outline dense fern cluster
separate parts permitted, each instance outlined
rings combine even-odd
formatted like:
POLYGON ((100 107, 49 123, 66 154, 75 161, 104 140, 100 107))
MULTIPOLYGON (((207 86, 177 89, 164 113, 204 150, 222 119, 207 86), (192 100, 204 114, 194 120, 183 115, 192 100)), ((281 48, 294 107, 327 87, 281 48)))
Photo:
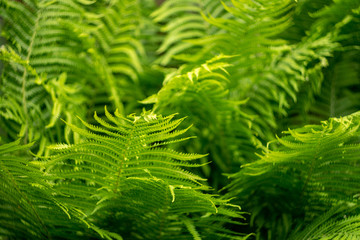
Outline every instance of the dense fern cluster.
POLYGON ((261 0, 58 0, 0 0, 0 239, 273 239, 360 239, 360 144, 360 105, 360 2, 356 0, 277 0, 273 1, 261 0))

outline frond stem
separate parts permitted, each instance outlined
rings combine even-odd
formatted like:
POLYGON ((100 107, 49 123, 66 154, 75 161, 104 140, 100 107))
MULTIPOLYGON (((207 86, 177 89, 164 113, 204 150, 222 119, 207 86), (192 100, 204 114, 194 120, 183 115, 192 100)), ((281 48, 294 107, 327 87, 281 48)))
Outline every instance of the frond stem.
POLYGON ((123 152, 121 161, 117 176, 117 180, 116 180, 114 192, 116 193, 119 185, 120 183, 120 177, 123 169, 124 161, 126 160, 126 156, 128 156, 128 152, 129 146, 133 136, 134 128, 132 128, 129 135, 128 136, 124 149, 124 152, 123 152))

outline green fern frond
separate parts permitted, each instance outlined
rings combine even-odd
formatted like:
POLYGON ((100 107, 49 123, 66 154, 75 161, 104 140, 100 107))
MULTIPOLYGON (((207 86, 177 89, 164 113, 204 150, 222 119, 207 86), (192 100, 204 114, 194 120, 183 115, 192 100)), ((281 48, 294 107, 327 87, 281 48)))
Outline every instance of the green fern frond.
MULTIPOLYGON (((138 89, 140 75, 144 72, 143 66, 143 62, 146 57, 144 47, 141 41, 140 41, 143 21, 144 18, 141 11, 139 1, 129 0, 125 1, 113 1, 110 7, 102 6, 95 16, 89 14, 86 20, 89 29, 83 33, 95 39, 95 43, 89 51, 91 52, 95 69, 98 75, 106 85, 110 102, 123 114, 125 110, 123 104, 134 99, 128 96, 134 95, 133 89, 138 89)), ((73 23, 74 27, 81 31, 83 30, 73 23)), ((141 92, 136 94, 141 96, 141 92)))
MULTIPOLYGON (((0 10, 4 20, 4 26, 1 32, 6 41, 7 49, 12 50, 13 57, 17 54, 18 58, 10 58, 4 66, 2 73, 2 83, 1 90, 4 98, 16 100, 17 104, 23 107, 22 113, 24 120, 20 126, 8 130, 16 132, 24 137, 25 142, 41 138, 43 142, 52 142, 52 134, 61 139, 63 137, 54 131, 45 129, 45 126, 53 127, 61 113, 70 121, 69 116, 73 115, 75 105, 70 103, 69 99, 61 97, 56 94, 59 89, 54 83, 60 74, 66 72, 71 84, 83 74, 92 76, 85 65, 84 57, 79 57, 83 48, 78 48, 79 52, 74 52, 72 46, 80 44, 77 38, 71 38, 69 33, 61 23, 61 19, 76 21, 85 13, 80 6, 72 1, 53 2, 41 1, 2 1, 0 10)), ((64 88, 77 87, 70 84, 64 88)), ((76 112, 80 114, 81 110, 76 112)))
MULTIPOLYGON (((142 60, 145 56, 145 52, 141 42, 137 39, 140 35, 138 26, 142 19, 139 2, 133 1, 123 1, 113 2, 109 7, 104 3, 85 3, 70 1, 53 2, 43 1, 27 1, 23 2, 3 1, 1 8, 1 12, 4 19, 4 26, 2 31, 9 49, 15 49, 18 56, 20 66, 15 66, 17 60, 13 58, 9 59, 13 63, 6 64, 2 72, 2 92, 6 93, 6 98, 17 99, 19 105, 23 105, 25 120, 23 126, 27 126, 24 138, 26 142, 31 128, 42 135, 46 142, 54 142, 49 135, 57 135, 56 138, 61 141, 65 138, 68 143, 77 142, 78 136, 70 136, 68 127, 64 135, 54 129, 66 128, 58 119, 63 118, 69 122, 78 123, 74 115, 86 116, 86 105, 114 103, 121 111, 123 102, 144 98, 141 91, 134 97, 128 91, 140 88, 138 79, 143 71, 142 60), (44 111, 41 124, 35 123, 39 116, 30 116, 33 108, 44 111), (36 71, 36 78, 30 75, 30 70, 36 71), (100 93, 104 94, 103 98, 96 96, 100 93), (24 62, 29 67, 23 67, 24 62)), ((17 126, 18 134, 22 126, 17 126)), ((35 136, 31 141, 41 136, 35 136)))
MULTIPOLYGON (((217 18, 213 16, 204 16, 209 23, 225 31, 208 38, 200 39, 199 44, 211 44, 212 47, 225 54, 230 54, 239 53, 235 49, 243 49, 240 54, 249 55, 254 52, 267 51, 265 47, 271 47, 282 46, 285 42, 279 39, 274 39, 274 37, 288 28, 291 23, 291 15, 294 5, 293 1, 281 1, 277 2, 257 1, 249 2, 251 1, 235 1, 237 0, 231 2, 231 6, 223 4, 226 11, 230 13, 233 17, 228 19, 224 18, 217 18), (228 46, 224 48, 221 46, 228 46)), ((196 43, 196 40, 191 42, 196 43)))
POLYGON ((314 220, 314 222, 307 226, 301 231, 294 231, 289 238, 289 239, 293 240, 298 239, 322 239, 326 240, 335 239, 356 239, 360 237, 359 231, 360 229, 360 217, 358 209, 359 207, 358 205, 354 206, 340 205, 335 207, 319 217, 318 219, 314 220), (356 213, 354 216, 354 212, 356 213))
POLYGON ((359 68, 356 55, 356 51, 349 51, 341 54, 336 54, 336 59, 330 61, 329 70, 326 70, 324 74, 326 79, 321 85, 321 91, 315 95, 309 96, 309 92, 305 90, 307 85, 299 92, 299 102, 293 106, 289 111, 289 117, 281 124, 293 127, 297 127, 306 124, 310 124, 318 122, 329 117, 336 117, 345 116, 359 110, 358 101, 359 95, 357 91, 359 68))
POLYGON ((345 116, 358 110, 358 97, 357 89, 359 72, 358 55, 358 50, 359 44, 357 30, 360 16, 356 9, 360 7, 357 2, 343 0, 345 1, 337 1, 312 15, 314 18, 314 27, 312 30, 312 35, 325 34, 333 33, 329 36, 340 45, 334 49, 334 57, 328 60, 330 66, 322 71, 325 79, 319 87, 319 91, 312 93, 308 92, 309 84, 304 85, 303 89, 300 90, 299 96, 300 102, 294 105, 289 112, 289 117, 284 125, 297 127, 306 124, 311 124, 330 117, 336 117, 345 116))
POLYGON ((175 60, 183 60, 187 62, 197 62, 202 60, 203 54, 210 50, 210 47, 206 47, 206 50, 203 50, 187 40, 192 40, 199 39, 218 32, 219 30, 210 25, 205 20, 202 15, 203 11, 206 14, 210 14, 216 17, 228 17, 228 15, 219 1, 200 0, 192 1, 186 1, 170 0, 172 1, 167 1, 151 14, 151 16, 155 22, 161 24, 161 31, 167 34, 166 35, 157 51, 158 54, 163 54, 157 59, 156 63, 163 65, 167 65, 175 60))
MULTIPOLYGON (((301 128, 287 131, 285 137, 279 139, 270 145, 277 143, 279 150, 273 151, 269 150, 257 161, 247 165, 240 171, 232 175, 233 181, 228 187, 229 191, 229 197, 238 197, 246 201, 245 208, 253 213, 252 218, 262 230, 270 227, 266 222, 277 222, 276 225, 284 221, 280 215, 295 216, 307 223, 311 222, 317 217, 332 207, 342 203, 354 204, 358 201, 356 197, 360 184, 358 175, 360 170, 358 166, 359 159, 358 154, 360 149, 358 141, 359 137, 359 112, 342 118, 333 118, 323 122, 322 125, 311 125, 301 128)), ((290 217, 285 224, 293 226, 303 221, 293 222, 290 217)), ((288 232, 278 233, 281 238, 286 238, 288 232)), ((277 234, 269 232, 268 234, 277 234)))
POLYGON ((26 146, 19 146, 19 141, 0 146, 1 162, 1 189, 0 196, 1 218, 0 216, 1 227, 0 236, 13 238, 16 236, 30 236, 42 238, 49 237, 48 231, 44 224, 43 219, 41 219, 37 210, 32 201, 37 201, 45 206, 49 205, 45 199, 41 201, 35 197, 42 188, 46 188, 46 184, 37 178, 40 174, 36 170, 36 168, 28 166, 28 159, 9 155, 7 153, 21 150, 30 146, 30 144, 26 146), (33 183, 31 184, 25 180, 26 178, 30 178, 33 183), (36 195, 28 196, 29 192, 36 195), (23 175, 25 179, 21 179, 23 175), (33 191, 29 191, 32 187, 33 191))
POLYGON ((62 172, 62 175, 69 175, 77 174, 80 179, 82 175, 75 170, 73 172, 70 168, 78 169, 77 164, 84 162, 90 163, 82 166, 86 171, 85 177, 88 172, 93 172, 92 179, 102 182, 101 186, 115 191, 120 191, 119 186, 122 179, 129 177, 141 177, 152 176, 156 177, 160 176, 171 184, 179 184, 179 182, 185 181, 193 187, 202 185, 197 181, 202 179, 178 167, 192 166, 186 161, 191 161, 204 156, 204 155, 178 153, 170 149, 158 147, 157 142, 161 142, 178 136, 187 130, 174 130, 184 119, 169 121, 175 116, 163 117, 153 114, 148 113, 139 117, 125 118, 118 114, 115 117, 105 110, 106 115, 113 124, 100 120, 97 116, 95 119, 102 127, 98 127, 84 122, 83 123, 89 130, 83 129, 69 123, 72 130, 88 140, 82 143, 74 145, 52 145, 51 150, 62 152, 52 156, 47 164, 53 168, 52 172, 56 171, 56 166, 60 163, 58 171, 63 171, 62 165, 63 160, 68 159, 74 159, 69 163, 70 169, 66 173, 62 172))
MULTIPOLYGON (((163 88, 156 94, 141 102, 144 103, 154 103, 154 110, 161 113, 178 112, 183 114, 189 116, 189 121, 193 123, 194 127, 191 131, 198 136, 197 145, 185 147, 187 152, 196 152, 201 150, 196 147, 200 146, 210 153, 209 160, 213 162, 222 172, 230 172, 233 166, 237 166, 238 162, 249 162, 248 158, 255 159, 254 151, 260 144, 254 135, 251 129, 251 117, 242 112, 242 106, 246 104, 246 100, 240 101, 237 99, 232 99, 230 85, 231 87, 230 77, 228 70, 231 66, 230 60, 235 57, 220 55, 206 62, 199 67, 189 70, 189 67, 185 67, 176 73, 172 73, 166 76, 163 88)), ((202 168, 206 177, 214 176, 215 172, 209 173, 207 165, 202 168)))
POLYGON ((105 236, 109 239, 110 234, 83 220, 83 214, 77 209, 62 203, 59 199, 58 192, 55 191, 50 183, 53 177, 44 175, 37 166, 32 163, 30 158, 26 156, 25 151, 33 144, 20 145, 20 140, 0 146, 0 213, 0 237, 7 239, 55 239, 63 236, 64 232, 68 232, 67 239, 79 239, 81 233, 85 236, 97 235, 93 232, 89 232, 88 228, 95 230, 101 235, 105 236))
POLYGON ((106 120, 99 118, 95 113, 94 117, 99 126, 92 125, 82 121, 87 130, 71 124, 68 125, 83 138, 83 142, 72 145, 62 144, 50 146, 52 153, 48 160, 40 163, 45 168, 47 173, 59 177, 55 185, 57 190, 65 196, 72 196, 69 198, 63 197, 61 201, 80 209, 88 215, 88 220, 101 227, 107 226, 110 232, 118 232, 122 237, 148 239, 158 238, 163 239, 190 239, 193 232, 181 219, 186 219, 189 214, 199 217, 192 219, 201 236, 215 236, 222 233, 234 236, 238 235, 222 226, 233 218, 242 218, 241 213, 231 210, 232 205, 216 196, 204 192, 210 189, 202 183, 204 179, 185 169, 202 166, 191 162, 206 155, 195 154, 183 154, 162 146, 171 139, 176 138, 188 130, 175 130, 184 119, 173 120, 175 115, 163 117, 152 112, 144 112, 141 116, 131 115, 125 118, 118 112, 111 114, 105 109, 106 120), (207 226, 211 225, 217 226, 212 229, 207 226), (79 187, 83 181, 87 184, 79 187), (207 218, 203 219, 205 214, 209 214, 207 218), (223 217, 218 219, 214 216, 223 217))

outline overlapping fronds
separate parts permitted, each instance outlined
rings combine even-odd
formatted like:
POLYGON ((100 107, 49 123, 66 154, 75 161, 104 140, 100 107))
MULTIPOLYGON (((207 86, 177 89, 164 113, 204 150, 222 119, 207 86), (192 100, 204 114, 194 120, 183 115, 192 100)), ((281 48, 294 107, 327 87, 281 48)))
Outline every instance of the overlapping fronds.
POLYGON ((141 99, 143 93, 134 91, 139 89, 139 76, 143 71, 142 62, 146 54, 143 46, 140 40, 142 37, 141 32, 143 28, 143 18, 141 10, 141 2, 133 0, 128 0, 124 1, 113 1, 108 6, 105 4, 100 4, 100 10, 96 11, 96 16, 88 15, 87 21, 89 29, 84 31, 74 23, 73 24, 79 31, 83 31, 85 35, 92 36, 95 40, 95 44, 89 50, 93 56, 94 66, 99 77, 106 86, 105 90, 108 91, 108 97, 110 101, 120 112, 124 113, 124 102, 133 102, 141 99))
POLYGON ((232 56, 219 56, 211 59, 200 66, 193 69, 185 68, 167 75, 165 79, 163 88, 156 94, 143 101, 143 103, 155 103, 154 110, 162 109, 166 109, 170 112, 178 111, 188 116, 194 116, 199 115, 200 120, 196 119, 194 124, 214 121, 218 111, 233 111, 240 102, 231 101, 228 97, 229 92, 228 87, 230 83, 229 80, 229 75, 226 69, 231 66, 228 62, 228 59, 232 56), (185 102, 188 100, 193 106, 193 107, 188 106, 191 104, 185 102), (204 112, 200 114, 197 114, 196 112, 204 112))
MULTIPOLYGON (((193 62, 195 58, 198 64, 218 54, 236 55, 228 62, 233 65, 233 69, 229 69, 230 95, 235 100, 249 99, 246 104, 244 110, 247 114, 257 116, 253 122, 254 134, 266 141, 272 139, 275 131, 278 126, 276 118, 287 115, 289 107, 298 101, 298 92, 306 86, 309 97, 319 92, 323 77, 323 69, 328 66, 328 59, 340 46, 338 42, 341 37, 339 35, 346 24, 346 11, 342 12, 343 16, 338 15, 334 21, 340 23, 335 25, 327 24, 327 30, 319 30, 320 23, 315 25, 308 31, 308 35, 290 45, 287 38, 284 34, 285 30, 291 28, 292 18, 297 9, 294 1, 233 1, 229 3, 223 3, 222 7, 226 10, 227 15, 212 16, 210 11, 202 16, 216 30, 206 36, 177 43, 181 44, 196 45, 202 49, 195 52, 188 52, 188 62, 193 62)), ((199 12, 198 7, 193 1, 183 7, 176 5, 177 1, 169 1, 153 14, 160 20, 173 15, 176 19, 168 24, 181 22, 181 15, 176 13, 189 10, 185 7, 195 7, 194 12, 199 12)), ((181 33, 175 31, 167 33, 169 39, 177 39, 177 34, 181 37, 181 33)), ((185 60, 185 55, 183 54, 181 59, 185 60)), ((164 39, 163 44, 169 42, 164 39)), ((353 5, 348 9, 354 9, 353 5)))
POLYGON ((163 117, 150 112, 145 112, 140 116, 132 115, 126 118, 116 111, 114 116, 105 109, 107 120, 101 119, 95 113, 94 117, 100 126, 91 125, 83 121, 87 131, 69 123, 73 131, 84 137, 84 141, 78 144, 72 145, 58 144, 50 147, 54 152, 44 164, 47 173, 60 177, 56 185, 56 189, 70 198, 65 197, 61 200, 82 209, 96 224, 108 226, 110 231, 117 232, 126 238, 145 239, 157 238, 164 239, 191 239, 195 230, 202 236, 210 236, 214 238, 223 234, 236 238, 237 234, 221 226, 234 218, 241 218, 240 212, 230 209, 227 201, 210 194, 202 193, 209 188, 202 183, 204 179, 183 168, 198 167, 202 165, 191 162, 205 155, 179 153, 164 146, 164 145, 186 140, 189 138, 177 138, 188 129, 175 130, 184 119, 173 120, 174 115, 163 117), (189 214, 194 217, 188 219, 189 214))
POLYGON ((195 145, 189 145, 185 147, 187 152, 192 152, 205 151, 210 153, 209 159, 217 166, 210 173, 208 165, 203 167, 203 173, 212 179, 221 178, 221 172, 229 172, 240 163, 247 162, 255 157, 256 148, 261 145, 253 134, 250 127, 252 118, 241 111, 241 109, 246 100, 239 101, 231 99, 229 75, 226 68, 230 68, 229 59, 234 57, 228 56, 218 56, 206 62, 199 67, 189 70, 187 66, 176 73, 169 74, 165 79, 163 88, 156 94, 143 101, 143 103, 155 103, 153 108, 156 112, 165 113, 178 112, 185 116, 189 116, 189 121, 195 125, 191 131, 199 137, 195 141, 195 145))
MULTIPOLYGON (((4 23, 2 34, 6 41, 7 48, 2 50, 2 56, 6 56, 6 52, 12 54, 13 58, 3 59, 4 65, 2 72, 2 80, 1 93, 3 100, 13 101, 21 107, 23 119, 21 123, 13 124, 5 128, 12 136, 9 140, 14 139, 15 133, 24 136, 24 142, 41 138, 45 140, 54 133, 49 134, 45 127, 53 127, 57 119, 62 112, 69 118, 74 109, 80 114, 79 105, 78 101, 72 102, 62 96, 58 90, 64 86, 56 86, 58 76, 63 72, 67 73, 71 83, 64 88, 73 88, 73 94, 79 86, 73 83, 80 75, 91 76, 89 68, 85 67, 85 62, 81 47, 74 51, 73 46, 80 46, 78 39, 73 39, 61 23, 61 19, 78 22, 84 12, 78 4, 71 1, 52 2, 42 1, 2 1, 0 10, 4 23)), ((80 95, 76 98, 81 99, 80 95)))
POLYGON ((322 69, 328 65, 327 58, 332 56, 333 51, 339 46, 334 38, 340 26, 334 27, 333 32, 321 34, 314 34, 293 45, 288 44, 287 40, 282 38, 281 34, 291 26, 292 16, 296 8, 293 1, 282 1, 278 3, 266 1, 245 2, 239 1, 232 1, 233 6, 226 7, 227 11, 233 15, 233 19, 227 19, 208 17, 207 19, 211 24, 223 29, 224 33, 208 37, 202 40, 197 40, 199 44, 212 45, 211 49, 219 49, 218 52, 229 54, 237 54, 232 63, 234 69, 230 69, 232 95, 239 99, 249 98, 243 110, 250 115, 256 115, 253 126, 255 134, 265 141, 273 138, 274 130, 278 127, 276 117, 287 115, 287 109, 296 101, 299 90, 306 82, 310 92, 318 92, 322 79, 322 69), (253 9, 248 12, 244 9, 253 9))
POLYGON ((196 43, 210 45, 212 47, 225 54, 235 54, 240 53, 247 56, 255 53, 264 52, 268 52, 270 47, 282 46, 286 42, 280 39, 276 39, 276 36, 288 28, 291 24, 291 17, 294 6, 294 2, 290 0, 284 1, 242 1, 234 0, 228 5, 223 3, 224 9, 234 17, 228 19, 210 15, 203 15, 209 23, 223 30, 219 33, 199 40, 190 41, 196 43))
POLYGON ((39 117, 39 109, 43 104, 44 91, 32 81, 26 82, 28 76, 35 80, 39 78, 35 70, 28 64, 28 60, 22 58, 11 48, 2 46, 1 49, 0 57, 5 66, 2 72, 1 86, 2 90, 1 103, 1 117, 6 119, 6 121, 1 121, 2 127, 7 130, 8 134, 14 138, 12 139, 17 139, 16 135, 25 136, 26 140, 30 137, 30 141, 32 141, 34 136, 31 133, 29 134, 30 123, 36 126, 39 126, 39 121, 32 121, 35 119, 41 120, 44 116, 39 117), (23 127, 23 131, 19 130, 23 127), (29 111, 34 114, 31 115, 29 111), (17 74, 19 72, 22 74, 17 74))
POLYGON ((182 60, 191 62, 195 62, 203 60, 203 55, 211 50, 210 46, 204 46, 199 47, 186 40, 193 40, 202 38, 216 33, 220 31, 219 29, 212 26, 206 22, 202 15, 203 13, 210 14, 215 17, 228 17, 229 15, 219 1, 203 0, 188 0, 184 1, 174 0, 170 0, 163 4, 155 11, 151 15, 156 23, 158 23, 162 26, 160 30, 166 34, 166 35, 157 51, 157 53, 162 55, 155 61, 162 65, 168 65, 174 59, 182 60))
POLYGON ((360 236, 360 221, 359 206, 345 205, 341 205, 335 207, 319 217, 319 218, 314 220, 311 224, 307 226, 301 231, 294 231, 288 239, 294 240, 309 239, 322 239, 326 240, 335 239, 358 239, 360 236))
POLYGON ((227 54, 227 55, 240 53, 245 56, 255 53, 269 51, 269 47, 274 47, 284 44, 283 40, 271 38, 280 33, 290 25, 291 21, 291 10, 293 7, 293 1, 280 1, 276 2, 262 1, 181 1, 174 0, 168 1, 153 13, 154 21, 159 22, 164 22, 167 24, 161 29, 167 34, 158 52, 164 54, 160 58, 161 64, 167 65, 173 57, 188 62, 200 62, 220 53, 227 54))
POLYGON ((324 70, 325 81, 323 81, 320 87, 321 91, 316 92, 315 95, 309 95, 308 86, 304 86, 299 95, 300 100, 290 111, 290 116, 287 120, 286 125, 298 127, 307 124, 311 124, 330 117, 338 117, 347 115, 359 109, 358 79, 359 73, 359 57, 358 50, 360 43, 358 34, 360 17, 359 12, 360 3, 352 1, 336 1, 329 6, 313 14, 314 20, 314 26, 312 31, 318 34, 326 34, 332 31, 331 38, 342 46, 335 49, 333 58, 329 60, 329 68, 324 70))
POLYGON ((293 103, 298 101, 298 92, 303 86, 307 87, 308 94, 313 94, 319 91, 323 78, 322 69, 328 66, 328 62, 327 57, 331 57, 334 50, 339 45, 331 40, 329 36, 324 36, 317 39, 311 39, 300 44, 278 52, 278 56, 272 55, 273 58, 269 66, 262 69, 246 68, 236 73, 247 77, 245 79, 240 77, 238 88, 241 96, 250 98, 246 109, 248 114, 256 115, 259 117, 255 120, 256 126, 256 131, 262 139, 271 140, 275 130, 278 126, 276 120, 278 116, 286 116, 289 108, 293 103), (241 83, 246 84, 246 89, 241 83))
MULTIPOLYGON (((333 118, 328 121, 324 121, 321 125, 311 125, 285 132, 287 136, 278 139, 276 143, 280 145, 279 150, 273 151, 269 150, 261 159, 244 167, 241 171, 232 175, 233 181, 228 187, 230 196, 236 196, 245 201, 249 211, 253 212, 252 218, 259 228, 264 228, 260 232, 270 227, 269 223, 277 221, 276 226, 280 223, 287 225, 289 230, 294 223, 291 218, 297 215, 298 224, 311 222, 317 217, 332 207, 342 203, 357 204, 360 185, 359 176, 359 153, 360 149, 359 142, 359 128, 360 116, 358 112, 343 118, 333 118)), ((287 232, 283 232, 278 236, 286 237, 287 232)), ((268 234, 277 234, 269 232, 268 234)))
POLYGON ((257 239, 359 239, 360 139, 359 87, 360 65, 360 1, 354 0, 120 0, 95 1, 91 0, 0 0, 0 144, 0 194, 0 239, 175 239, 243 239, 255 232, 257 239), (242 205, 251 215, 249 226, 243 226, 243 214, 236 205, 242 205), (153 109, 140 115, 142 104, 153 104, 153 109), (286 136, 276 139, 276 135, 289 128, 294 129, 283 132, 286 136))
POLYGON ((9 155, 9 152, 26 148, 30 146, 19 146, 19 141, 10 144, 2 145, 0 150, 1 158, 0 185, 1 183, 0 201, 1 215, 0 220, 1 224, 0 231, 0 236, 13 238, 18 234, 17 236, 37 236, 44 237, 48 235, 47 230, 44 226, 43 220, 40 218, 36 208, 40 205, 49 206, 48 199, 37 199, 36 195, 45 194, 40 190, 48 185, 41 181, 40 174, 35 167, 28 165, 29 161, 27 158, 9 155), (35 207, 33 201, 37 205, 35 207), (26 180, 31 179, 31 182, 26 180), (36 202, 40 203, 38 206, 36 202))
MULTIPOLYGON (((128 102, 126 111, 130 111, 139 104, 135 101, 145 98, 140 86, 139 77, 143 72, 142 62, 146 55, 141 41, 143 18, 141 8, 142 2, 131 0, 127 1, 97 2, 79 1, 2 1, 1 6, 1 14, 4 22, 2 31, 7 47, 13 55, 17 55, 20 62, 14 58, 2 59, 6 61, 2 73, 2 79, 1 94, 4 99, 14 99, 22 108, 23 122, 8 130, 12 137, 22 131, 21 127, 26 126, 24 132, 24 141, 28 140, 29 130, 38 134, 28 141, 42 137, 43 141, 48 142, 61 141, 65 138, 68 143, 78 141, 77 135, 71 136, 67 127, 64 134, 52 130, 66 127, 58 119, 62 118, 69 122, 78 123, 75 114, 85 118, 87 113, 86 106, 101 107, 106 104, 119 108, 123 112, 123 103, 128 102)), ((5 101, 3 106, 8 105, 5 101)))
POLYGON ((83 214, 77 209, 60 202, 57 197, 58 193, 53 189, 50 183, 51 177, 43 174, 36 165, 32 164, 31 159, 24 154, 31 144, 23 145, 19 145, 20 140, 0 146, 0 238, 11 239, 53 239, 62 238, 66 232, 68 239, 79 239, 82 234, 85 238, 98 235, 95 231, 89 232, 91 228, 97 231, 104 236, 108 236, 107 232, 101 230, 93 225, 86 223, 83 219, 83 214))
POLYGON ((336 55, 336 59, 330 61, 330 68, 324 72, 326 80, 321 85, 321 91, 313 96, 309 96, 306 85, 304 87, 299 94, 299 102, 289 109, 289 117, 283 119, 282 125, 292 127, 298 127, 306 124, 310 124, 318 122, 329 117, 336 117, 345 116, 354 112, 359 109, 359 96, 358 90, 359 80, 358 82, 359 70, 358 55, 356 51, 350 51, 336 55))
MULTIPOLYGON (((210 11, 201 16, 217 31, 213 31, 206 36, 183 42, 175 41, 179 44, 195 45, 203 49, 188 53, 188 62, 196 62, 201 64, 216 55, 227 54, 233 57, 222 60, 227 64, 229 74, 225 77, 230 81, 226 85, 224 90, 228 91, 226 98, 232 101, 241 101, 247 99, 241 110, 248 116, 253 116, 251 127, 243 120, 244 116, 236 117, 230 112, 218 114, 222 118, 216 126, 222 125, 227 132, 237 132, 241 135, 246 135, 247 141, 238 142, 231 145, 239 147, 260 146, 258 138, 265 142, 272 139, 278 126, 276 117, 287 115, 287 109, 297 100, 297 94, 304 84, 311 85, 311 92, 319 91, 319 86, 322 80, 322 69, 327 66, 327 58, 331 56, 335 48, 339 46, 329 35, 317 35, 303 41, 296 45, 289 45, 286 40, 279 37, 291 24, 291 19, 295 6, 293 1, 270 2, 266 1, 233 1, 229 3, 223 3, 213 16, 210 11), (227 15, 223 16, 225 8, 227 15), (243 121, 243 124, 238 124, 238 121, 243 121)), ((195 8, 194 12, 200 11, 193 1, 182 7, 175 1, 169 1, 160 8, 154 14, 156 21, 160 21, 174 15, 176 19, 168 24, 184 24, 180 13, 188 11, 187 7, 195 8)), ((241 156, 236 153, 236 148, 230 152, 230 158, 222 165, 228 165, 235 161, 244 163, 254 160, 252 153, 241 156)), ((179 105, 187 105, 186 109, 193 109, 184 101, 168 100, 157 99, 169 106, 169 102, 179 105)), ((169 32, 167 36, 170 39, 176 39, 177 27, 173 32, 169 32)), ((192 112, 184 111, 187 116, 198 116, 198 112, 192 112)), ((226 103, 215 103, 220 108, 226 109, 226 103)), ((166 83, 161 92, 165 92, 170 85, 166 83)), ((203 108, 213 106, 213 104, 208 104, 200 107, 203 108)), ((254 148, 248 148, 249 152, 254 152, 254 148)), ((187 14, 186 17, 190 18, 194 14, 187 14)), ((201 19, 197 14, 195 19, 201 19)), ((172 94, 162 94, 167 97, 172 94)), ((190 74, 191 70, 185 67, 190 74)), ((224 146, 215 146, 224 149, 224 146)), ((185 59, 183 54, 181 60, 185 59)), ((166 38, 163 43, 167 43, 166 38)), ((240 138, 236 137, 232 140, 240 138)))

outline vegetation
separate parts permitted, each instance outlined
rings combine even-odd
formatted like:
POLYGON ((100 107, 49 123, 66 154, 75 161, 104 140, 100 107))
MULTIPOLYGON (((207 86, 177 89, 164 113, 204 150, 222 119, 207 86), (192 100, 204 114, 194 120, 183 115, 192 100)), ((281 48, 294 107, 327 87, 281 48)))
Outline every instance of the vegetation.
POLYGON ((360 2, 356 0, 222 0, 75 0, 0 0, 0 61, 0 239, 255 239, 360 239, 360 111, 360 2))

